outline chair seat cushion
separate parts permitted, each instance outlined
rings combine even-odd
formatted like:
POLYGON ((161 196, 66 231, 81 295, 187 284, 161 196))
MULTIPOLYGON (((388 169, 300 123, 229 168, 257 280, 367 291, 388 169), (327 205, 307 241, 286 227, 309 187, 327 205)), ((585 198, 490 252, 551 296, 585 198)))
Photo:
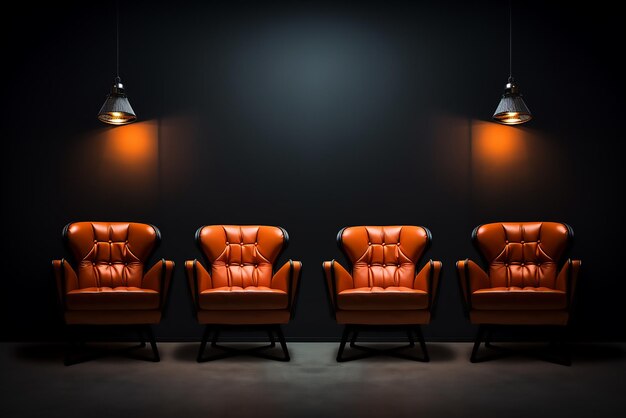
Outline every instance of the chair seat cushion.
POLYGON ((199 308, 209 310, 261 310, 286 309, 288 305, 288 297, 287 293, 281 290, 262 286, 248 286, 244 288, 236 286, 228 286, 209 289, 202 291, 199 296, 199 308))
POLYGON ((545 287, 493 287, 495 288, 480 289, 473 292, 471 301, 473 309, 492 310, 558 310, 567 308, 567 296, 565 292, 545 287))
POLYGON ((406 287, 397 287, 393 286, 384 288, 380 287, 364 287, 344 290, 339 293, 337 297, 338 308, 345 310, 405 310, 426 309, 428 306, 429 298, 428 293, 423 291, 406 287))
POLYGON ((68 310, 145 310, 158 309, 160 304, 160 294, 154 290, 135 287, 89 287, 87 288, 76 289, 66 293, 66 305, 68 310))

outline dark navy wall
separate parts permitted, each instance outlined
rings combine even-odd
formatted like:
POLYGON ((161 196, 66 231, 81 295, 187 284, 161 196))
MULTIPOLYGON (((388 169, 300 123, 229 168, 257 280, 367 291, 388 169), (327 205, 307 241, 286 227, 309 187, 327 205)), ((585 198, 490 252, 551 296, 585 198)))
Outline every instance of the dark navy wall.
POLYGON ((463 316, 454 267, 455 260, 478 257, 470 242, 470 231, 479 223, 509 220, 555 220, 570 223, 577 234, 571 255, 584 260, 575 323, 579 339, 622 340, 626 337, 621 227, 624 168, 624 136, 619 110, 623 103, 623 68, 616 62, 625 30, 608 2, 582 6, 534 1, 514 4, 514 72, 535 118, 524 127, 505 127, 489 122, 508 76, 508 2, 401 2, 121 2, 121 76, 140 122, 116 129, 101 124, 96 117, 115 72, 115 9, 98 4, 72 3, 20 8, 4 25, 2 199, 5 214, 2 280, 2 338, 6 340, 55 340, 62 336, 49 260, 66 255, 59 235, 66 222, 82 220, 126 220, 150 222, 160 227, 164 239, 157 254, 177 262, 168 314, 156 331, 160 339, 199 339, 200 329, 192 316, 182 267, 184 260, 200 256, 192 239, 199 225, 216 223, 281 225, 289 231, 292 241, 284 256, 304 261, 298 316, 286 329, 287 338, 306 340, 337 339, 340 329, 328 315, 320 262, 341 257, 334 235, 342 226, 364 224, 416 224, 430 227, 435 241, 427 256, 444 262, 438 317, 425 332, 429 340, 469 340, 475 332, 463 316))

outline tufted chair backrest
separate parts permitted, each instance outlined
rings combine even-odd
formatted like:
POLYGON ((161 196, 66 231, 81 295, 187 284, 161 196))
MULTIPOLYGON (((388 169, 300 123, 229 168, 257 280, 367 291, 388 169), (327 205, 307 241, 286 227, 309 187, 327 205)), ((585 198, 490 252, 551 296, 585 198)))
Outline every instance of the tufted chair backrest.
POLYGON ((77 222, 68 224, 64 229, 63 234, 77 264, 78 282, 80 288, 93 287, 115 287, 122 286, 141 287, 145 264, 149 257, 160 241, 160 231, 155 227, 148 224, 121 222, 77 222))
POLYGON ((431 241, 431 235, 428 229, 418 226, 356 226, 343 228, 339 233, 337 239, 340 246, 349 259, 353 267, 352 275, 354 282, 354 287, 380 287, 385 288, 391 286, 413 287, 416 271, 416 265, 431 241))
POLYGON ((281 251, 285 248, 288 242, 288 233, 280 227, 268 226, 211 225, 199 228, 196 233, 196 238, 199 246, 211 265, 211 276, 213 288, 230 286, 236 286, 244 288, 251 286, 261 286, 270 287, 273 271, 273 265, 281 251))
POLYGON ((559 263, 573 236, 573 230, 567 225, 562 223, 546 222, 510 222, 508 223, 493 223, 481 225, 474 229, 472 236, 479 250, 489 266, 489 275, 492 287, 542 287, 555 288, 559 263))

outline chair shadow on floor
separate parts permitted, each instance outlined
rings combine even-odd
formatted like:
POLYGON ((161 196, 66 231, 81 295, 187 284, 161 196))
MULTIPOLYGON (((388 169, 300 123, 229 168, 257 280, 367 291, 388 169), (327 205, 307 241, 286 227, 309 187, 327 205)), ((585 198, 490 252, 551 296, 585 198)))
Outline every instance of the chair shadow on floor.
MULTIPOLYGON (((63 365, 68 351, 68 343, 21 343, 16 345, 13 351, 13 358, 19 361, 31 363, 50 364, 58 364, 63 365)), ((127 342, 97 342, 85 345, 82 349, 91 354, 79 362, 115 357, 124 358, 126 357, 133 358, 130 354, 120 355, 140 347, 135 343, 127 342), (94 353, 101 353, 95 356, 94 353)))
POLYGON ((15 346, 13 353, 16 360, 35 363, 55 363, 63 366, 63 361, 66 349, 66 345, 62 343, 23 343, 15 346))
MULTIPOLYGON (((179 361, 196 363, 199 349, 200 347, 200 341, 196 342, 179 343, 174 349, 171 354, 173 358, 179 361)), ((248 342, 244 343, 240 342, 220 342, 221 345, 228 347, 235 347, 238 349, 250 349, 267 345, 267 342, 248 342)), ((250 355, 240 354, 242 355, 232 355, 215 361, 227 360, 230 358, 235 359, 239 362, 265 362, 268 360, 250 355)), ((212 353, 217 354, 224 352, 218 348, 212 348, 210 342, 206 347, 205 353, 212 353)), ((280 353, 280 345, 276 344, 276 347, 267 350, 267 353, 280 353)), ((293 350, 289 351, 293 356, 293 350)))
MULTIPOLYGON (((579 364, 598 364, 606 362, 615 362, 626 358, 626 345, 615 342, 593 343, 589 342, 581 343, 571 343, 564 346, 560 345, 553 345, 543 342, 520 342, 504 341, 502 342, 495 342, 490 346, 483 346, 478 363, 498 361, 509 361, 516 362, 521 359, 525 361, 542 360, 552 363, 562 364, 556 360, 566 354, 567 358, 571 359, 571 364, 566 364, 570 367, 579 364)), ((469 361, 470 355, 468 349, 467 354, 469 361)))
MULTIPOLYGON (((445 343, 432 343, 428 345, 428 350, 431 362, 443 362, 453 360, 457 358, 458 354, 452 347, 448 347, 445 343)), ((176 347, 172 353, 172 357, 179 361, 192 362, 196 362, 196 359, 200 344, 199 342, 188 342, 190 343, 181 344, 176 347)), ((375 356, 368 358, 361 359, 357 362, 380 361, 389 361, 406 362, 407 360, 382 355, 384 356, 375 356)), ((254 362, 263 362, 268 360, 245 355, 232 357, 237 361, 254 362)), ((236 343, 225 343, 225 345, 233 345, 239 348, 249 348, 262 345, 264 343, 244 343, 238 342, 236 343)), ((297 360, 298 354, 297 346, 291 348, 292 361, 297 360)), ((373 347, 389 346, 388 343, 363 343, 373 347)), ((337 346, 333 348, 331 356, 333 364, 339 343, 337 341, 337 346)), ((324 349, 320 355, 327 355, 324 349)), ((319 344, 314 341, 309 344, 319 344)), ((207 350, 210 350, 210 345, 207 345, 207 350)), ((277 348, 271 349, 276 350, 277 348)))
MULTIPOLYGON (((372 342, 364 341, 357 344, 366 349, 380 350, 382 353, 356 359, 355 363, 368 362, 403 362, 414 363, 409 359, 394 355, 388 355, 383 352, 391 350, 399 355, 418 356, 422 355, 419 346, 408 347, 406 343, 401 341, 390 343, 372 342)), ((426 346, 429 357, 429 361, 424 364, 451 361, 456 359, 460 354, 446 343, 427 343, 426 346)), ((361 353, 363 349, 352 348, 348 343, 345 348, 345 357, 357 356, 361 353)), ((339 343, 337 343, 337 348, 333 352, 333 356, 336 354, 339 347, 339 343)), ((419 359, 418 362, 423 362, 419 359)))
POLYGON ((172 357, 178 361, 189 362, 196 362, 196 358, 199 350, 200 342, 189 342, 178 344, 171 353, 171 357, 172 357))
POLYGON ((626 348, 623 344, 611 343, 578 343, 572 345, 571 349, 572 357, 574 364, 579 363, 592 363, 613 362, 616 360, 626 358, 626 348))
MULTIPOLYGON (((626 348, 622 345, 615 343, 579 343, 571 345, 571 352, 574 365, 578 363, 597 363, 610 362, 626 358, 626 348)), ((65 343, 22 343, 15 346, 13 356, 15 360, 35 363, 54 363, 62 365, 66 347, 65 343)), ((431 343, 427 345, 432 364, 454 360, 459 356, 465 356, 465 351, 456 349, 447 343, 431 343)), ((171 353, 174 359, 181 361, 195 362, 199 347, 199 342, 190 342, 177 345, 171 353)), ((402 362, 406 360, 382 356, 358 360, 361 362, 387 360, 402 362)), ((256 362, 265 360, 247 356, 238 356, 236 361, 256 362)), ((297 348, 290 352, 297 357, 298 352, 297 348)), ((334 355, 337 350, 332 350, 334 355)))
POLYGON ((427 343, 427 347, 429 354, 431 362, 439 362, 450 361, 454 360, 458 357, 458 353, 453 349, 444 343, 427 343))

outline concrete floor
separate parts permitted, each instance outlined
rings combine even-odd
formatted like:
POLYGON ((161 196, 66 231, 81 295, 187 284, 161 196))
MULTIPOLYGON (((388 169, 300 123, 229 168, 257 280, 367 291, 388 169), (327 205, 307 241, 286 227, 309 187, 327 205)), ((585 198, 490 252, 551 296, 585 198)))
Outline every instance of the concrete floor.
POLYGON ((63 345, 0 344, 0 416, 6 418, 20 417, 107 418, 138 416, 155 418, 164 417, 255 417, 290 418, 313 417, 475 417, 485 418, 574 417, 597 418, 623 416, 626 406, 626 344, 594 344, 573 346, 573 366, 565 367, 521 356, 474 364, 468 362, 471 345, 467 343, 428 343, 431 363, 420 363, 385 357, 379 357, 339 364, 335 362, 337 343, 289 343, 292 361, 285 363, 246 357, 239 357, 199 364, 195 360, 198 343, 160 343, 161 363, 152 363, 118 357, 109 357, 69 367, 62 365, 63 345))

